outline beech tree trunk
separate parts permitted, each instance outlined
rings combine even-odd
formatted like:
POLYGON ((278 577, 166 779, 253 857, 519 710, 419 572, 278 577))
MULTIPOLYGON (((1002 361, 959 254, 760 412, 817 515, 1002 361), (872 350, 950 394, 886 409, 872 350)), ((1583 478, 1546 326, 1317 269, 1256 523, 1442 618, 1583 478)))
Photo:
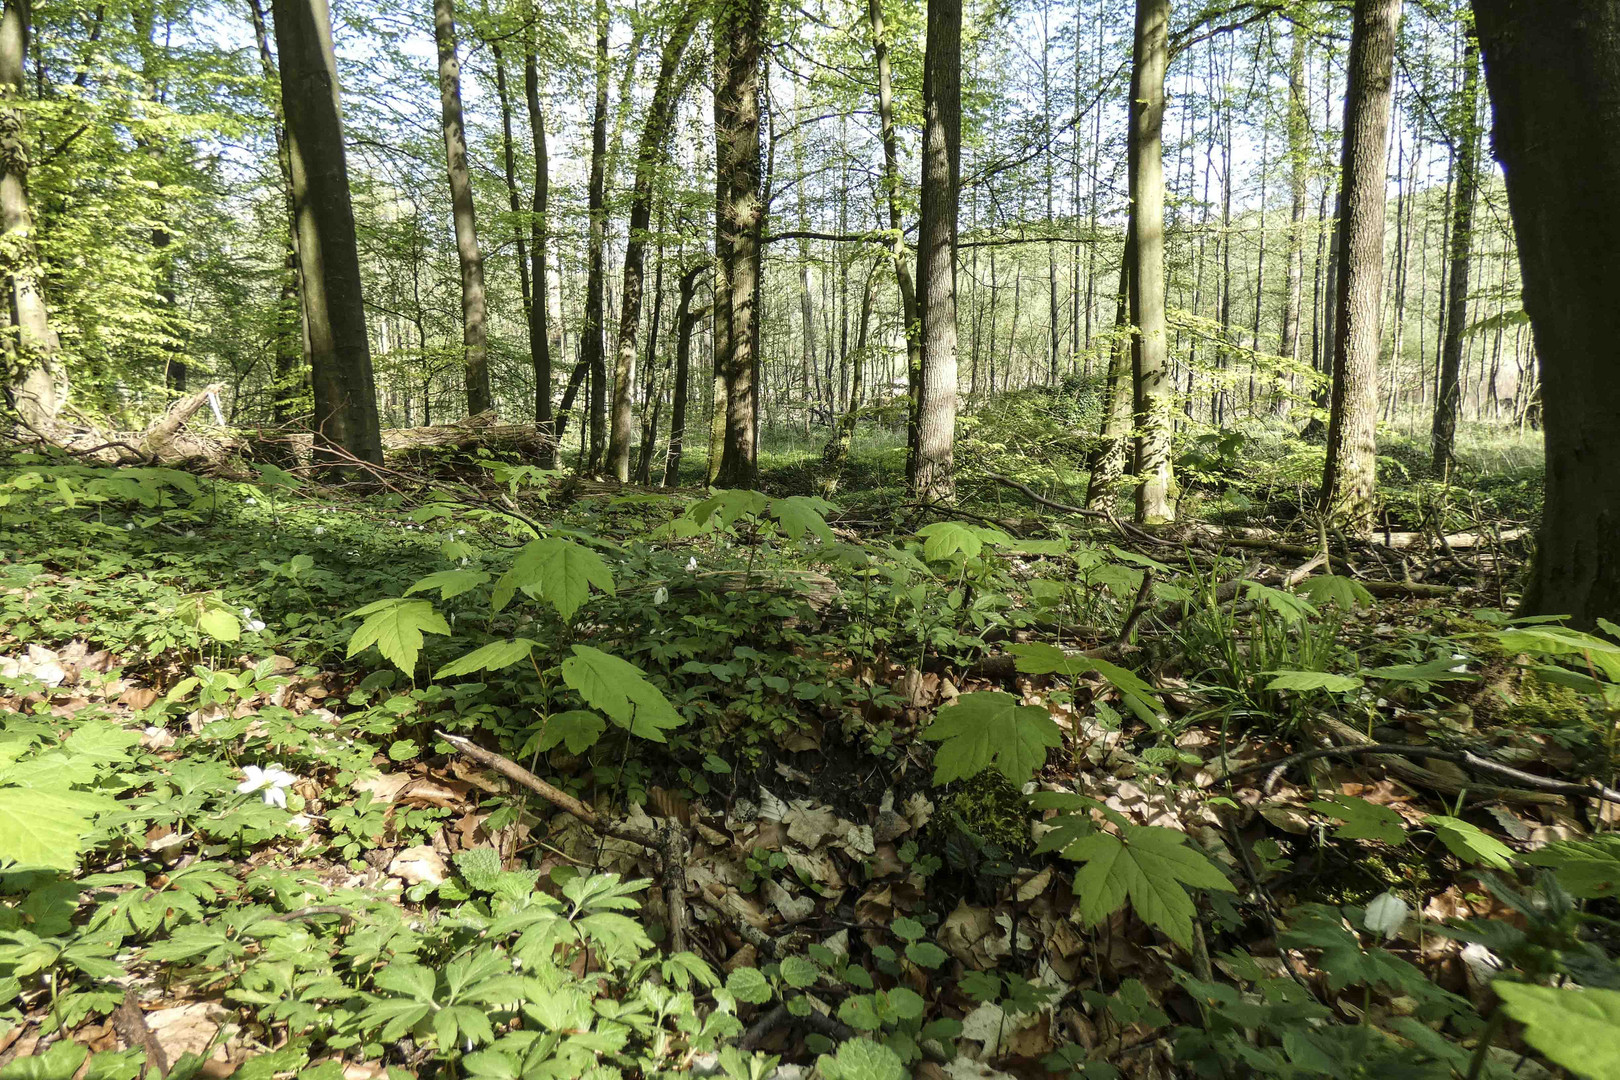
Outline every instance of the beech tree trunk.
POLYGON ((1477 161, 1481 135, 1477 115, 1478 91, 1478 39, 1470 32, 1464 49, 1462 95, 1459 112, 1464 126, 1456 135, 1456 189, 1452 212, 1449 291, 1432 432, 1432 456, 1434 471, 1443 476, 1449 474, 1461 404, 1460 377, 1468 319, 1468 302, 1476 194, 1478 175, 1477 161))
POLYGON ((1620 10, 1610 0, 1564 0, 1556 5, 1525 0, 1473 0, 1494 122, 1493 143, 1503 169, 1519 251, 1524 297, 1542 370, 1540 396, 1546 448, 1545 498, 1536 556, 1522 605, 1526 614, 1568 614, 1576 626, 1590 628, 1599 617, 1615 619, 1620 610, 1620 362, 1620 206, 1614 199, 1620 187, 1620 10))
POLYGON ((764 0, 723 0, 715 12, 715 35, 727 39, 726 61, 716 107, 717 171, 725 190, 718 211, 719 228, 723 236, 724 280, 716 283, 726 291, 724 335, 717 333, 716 375, 724 387, 725 402, 720 461, 715 482, 724 487, 752 487, 757 476, 756 307, 761 258, 760 229, 764 212, 760 190, 762 167, 760 144, 759 73, 765 29, 764 0))
POLYGON ((4 351, 9 380, 5 397, 23 423, 40 435, 50 436, 68 388, 56 361, 58 341, 50 325, 41 287, 41 273, 27 188, 29 138, 19 106, 23 93, 31 19, 30 0, 6 0, 0 19, 0 268, 6 292, 4 351))
POLYGON ((1130 310, 1137 337, 1134 345, 1135 469, 1140 479, 1136 495, 1136 518, 1143 523, 1160 523, 1174 520, 1174 486, 1171 457, 1173 390, 1169 372, 1164 253, 1164 185, 1162 135, 1165 107, 1165 77, 1168 60, 1170 0, 1137 0, 1131 93, 1129 163, 1131 210, 1130 310))
POLYGON ((1357 0, 1351 41, 1343 145, 1334 355, 1326 460, 1319 509, 1323 516, 1353 534, 1365 535, 1373 525, 1376 457, 1375 427, 1379 408, 1378 356, 1381 340, 1387 156, 1393 86, 1393 64, 1402 0, 1357 0))
POLYGON ((457 39, 454 18, 454 0, 434 0, 434 31, 437 48, 444 141, 460 276, 463 323, 465 381, 468 415, 478 415, 492 408, 488 363, 487 324, 487 305, 482 256, 478 242, 464 127, 457 39))
POLYGON ((608 53, 610 22, 606 0, 596 0, 596 32, 595 95, 592 119, 592 144, 588 186, 587 278, 585 313, 580 352, 588 380, 588 472, 595 472, 602 458, 605 421, 606 375, 604 347, 605 308, 606 175, 609 73, 608 53))
POLYGON ((679 96, 676 79, 681 61, 696 24, 700 7, 690 2, 677 15, 663 46, 654 92, 646 117, 637 156, 623 267, 623 281, 611 411, 611 429, 607 452, 607 467, 621 484, 630 481, 631 462, 632 412, 631 394, 634 383, 645 274, 645 255, 656 175, 669 140, 679 96))
POLYGON ((710 313, 706 310, 694 310, 692 304, 697 288, 697 280, 709 266, 702 262, 682 273, 678 288, 679 298, 676 317, 676 348, 671 420, 662 487, 677 487, 686 426, 687 401, 689 392, 691 338, 695 326, 710 313))
POLYGON ((1131 243, 1127 240, 1122 259, 1110 365, 1108 373, 1100 443, 1097 449, 1088 483, 1086 505, 1088 509, 1104 510, 1112 507, 1116 486, 1123 475, 1131 435, 1133 408, 1133 338, 1129 321, 1130 268, 1134 260, 1131 243))
MULTIPOLYGON (((1285 294, 1279 353, 1286 359, 1297 362, 1302 306, 1304 235, 1311 151, 1308 93, 1305 70, 1308 35, 1302 26, 1295 24, 1292 29, 1292 44, 1289 68, 1289 102, 1287 112, 1291 207, 1285 294)), ((1278 395, 1278 413, 1286 414, 1288 402, 1287 395, 1278 395)))
POLYGON ((957 343, 955 263, 957 232, 960 128, 960 47, 962 16, 961 0, 928 0, 924 77, 924 121, 918 254, 918 307, 921 326, 921 374, 918 399, 918 434, 908 470, 916 498, 923 503, 949 504, 954 501, 954 434, 957 406, 957 343))
MULTIPOLYGON (((528 312, 530 354, 535 383, 534 413, 536 426, 543 436, 550 434, 554 426, 551 393, 552 369, 549 336, 549 277, 546 265, 548 231, 549 163, 544 117, 539 92, 540 85, 535 37, 532 24, 525 36, 524 69, 525 95, 534 161, 534 174, 530 208, 529 254, 532 297, 528 312)), ((548 439, 543 445, 539 463, 545 468, 554 468, 556 439, 548 439)), ((535 14, 531 6, 531 21, 535 14)))
POLYGON ((877 71, 880 132, 884 160, 882 180, 888 213, 888 227, 907 349, 908 388, 912 399, 908 413, 908 451, 914 451, 918 421, 917 407, 921 369, 921 343, 916 290, 905 242, 899 190, 898 142, 893 114, 892 72, 881 0, 868 0, 868 17, 874 45, 874 55, 877 71))
POLYGON ((334 447, 361 461, 381 464, 382 449, 343 134, 335 58, 326 0, 273 0, 273 14, 298 231, 297 244, 315 404, 315 458, 342 470, 341 456, 330 451, 334 447))

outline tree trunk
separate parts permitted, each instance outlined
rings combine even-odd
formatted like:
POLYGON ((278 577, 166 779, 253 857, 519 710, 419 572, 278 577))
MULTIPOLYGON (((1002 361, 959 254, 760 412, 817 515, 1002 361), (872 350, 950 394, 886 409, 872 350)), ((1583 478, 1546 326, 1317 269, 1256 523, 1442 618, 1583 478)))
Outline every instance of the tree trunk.
POLYGON ((707 310, 693 310, 692 303, 697 287, 697 280, 709 265, 700 263, 684 272, 679 282, 679 299, 676 317, 676 350, 674 379, 672 391, 672 416, 662 486, 667 487, 677 486, 686 426, 687 401, 689 393, 691 337, 695 326, 708 314, 707 310))
POLYGON ((1478 119, 1478 39, 1470 32, 1464 49, 1462 94, 1459 110, 1463 129, 1456 133, 1457 161, 1456 191, 1452 215, 1448 306, 1432 432, 1432 457, 1434 470, 1441 476, 1449 475, 1461 402, 1459 380, 1465 342, 1474 224, 1474 207, 1478 176, 1477 160, 1481 135, 1478 119))
POLYGON ((1160 523, 1174 520, 1174 487, 1171 458, 1173 387, 1169 379, 1164 252, 1164 188, 1162 135, 1165 107, 1165 76, 1167 64, 1170 0, 1137 0, 1131 93, 1129 163, 1131 210, 1130 311, 1137 336, 1134 347, 1135 470, 1140 479, 1136 495, 1136 518, 1143 523, 1160 523))
POLYGON ((916 498, 923 503, 950 504, 954 499, 954 433, 957 403, 956 255, 961 104, 960 77, 961 0, 928 0, 924 77, 924 118, 918 258, 919 311, 922 339, 918 434, 908 470, 916 498))
MULTIPOLYGON (((1289 70, 1289 102, 1287 114, 1290 173, 1291 210, 1286 285, 1279 354, 1292 362, 1298 360, 1298 342, 1301 317, 1304 250, 1304 230, 1311 151, 1308 99, 1305 69, 1308 35, 1304 27, 1296 23, 1292 29, 1292 45, 1289 70)), ((1279 414, 1286 414, 1287 397, 1279 397, 1279 414)))
POLYGON ((315 401, 315 459, 343 472, 343 460, 336 448, 360 461, 381 464, 382 451, 341 116, 335 57, 326 0, 273 0, 274 22, 298 229, 298 250, 315 401))
POLYGON ((1350 50, 1343 151, 1337 309, 1326 463, 1319 506, 1322 515, 1353 534, 1364 535, 1373 527, 1376 457, 1375 428, 1379 405, 1378 355, 1381 343, 1387 156, 1393 86, 1393 63, 1402 0, 1358 0, 1350 50))
POLYGON ((45 307, 27 183, 29 141, 21 109, 31 17, 30 0, 7 0, 0 18, 0 240, 0 270, 4 276, 6 299, 4 351, 9 380, 5 397, 24 424, 39 434, 50 438, 68 388, 56 360, 58 344, 45 307))
POLYGON ((1567 0, 1559 5, 1515 0, 1473 0, 1494 119, 1494 147, 1503 167, 1519 252, 1525 303, 1542 369, 1541 399, 1546 443, 1545 499, 1537 550, 1523 605, 1526 614, 1566 614, 1582 629, 1620 613, 1620 453, 1620 381, 1616 378, 1620 317, 1620 208, 1614 198, 1620 183, 1620 11, 1609 0, 1567 0))
MULTIPOLYGON (((551 395, 552 368, 549 337, 549 311, 550 295, 546 257, 548 232, 549 168, 547 141, 539 91, 540 84, 535 40, 531 24, 525 38, 524 67, 525 94, 534 160, 534 176, 530 210, 529 256, 532 296, 528 314, 531 363, 535 382, 535 423, 543 436, 552 431, 553 413, 551 395)), ((543 445, 540 461, 542 468, 554 468, 556 439, 548 439, 543 445)), ((535 13, 531 6, 529 13, 532 22, 535 13)))
POLYGON ((488 367, 487 304, 482 256, 478 242, 464 127, 458 51, 454 13, 454 0, 434 0, 434 32, 436 41, 444 140, 461 285, 465 381, 468 415, 478 415, 493 408, 488 367))
POLYGON ((677 15, 663 46, 659 69, 638 150, 624 257, 620 318, 613 385, 611 429, 607 452, 607 467, 621 484, 630 480, 632 419, 631 394, 634 381, 645 272, 645 254, 656 174, 669 139, 680 95, 676 85, 680 64, 697 22, 700 6, 690 2, 677 15))
POLYGON ((718 215, 723 241, 725 281, 716 283, 726 290, 724 350, 717 352, 716 371, 725 393, 724 422, 716 483, 726 487, 752 487, 757 471, 756 421, 756 297, 760 268, 760 231, 764 210, 759 194, 762 166, 760 149, 759 72, 765 25, 764 0, 723 0, 716 12, 716 38, 727 38, 726 62, 717 102, 717 174, 724 189, 718 215))
POLYGON ((588 185, 587 281, 585 311, 580 350, 588 379, 588 460, 586 471, 595 473, 601 461, 606 413, 605 318, 606 167, 608 142, 609 38, 610 24, 607 0, 596 0, 595 11, 596 44, 594 110, 592 116, 592 144, 588 185))
POLYGON ((876 297, 876 286, 879 264, 875 264, 867 275, 863 291, 855 345, 851 362, 851 377, 847 401, 834 433, 824 448, 823 459, 833 472, 832 481, 837 482, 837 472, 847 460, 855 428, 863 386, 865 364, 869 347, 870 324, 876 297))
MULTIPOLYGON (((291 168, 285 127, 278 101, 270 106, 274 117, 273 130, 287 218, 287 232, 282 279, 277 311, 275 351, 275 376, 272 388, 272 418, 277 425, 284 425, 292 422, 294 406, 302 391, 308 366, 308 340, 303 321, 297 249, 297 216, 293 202, 291 168)), ((276 66, 264 12, 259 0, 247 0, 262 72, 267 86, 274 86, 278 80, 276 66)))
POLYGON ((1133 403, 1133 338, 1129 321, 1129 297, 1130 267, 1135 259, 1128 239, 1122 258, 1114 333, 1103 414, 1101 439, 1095 455, 1087 490, 1086 505, 1088 509, 1107 510, 1114 504, 1115 488, 1124 472, 1132 425, 1133 403))

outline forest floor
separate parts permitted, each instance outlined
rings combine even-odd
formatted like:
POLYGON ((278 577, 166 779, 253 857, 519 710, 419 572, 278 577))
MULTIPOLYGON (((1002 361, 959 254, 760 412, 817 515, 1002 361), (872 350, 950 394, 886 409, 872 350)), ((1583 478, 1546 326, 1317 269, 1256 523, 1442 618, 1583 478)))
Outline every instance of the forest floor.
POLYGON ((1083 500, 1075 461, 1031 451, 1051 413, 1033 409, 970 442, 958 511, 911 509, 894 486, 892 449, 862 446, 836 486, 806 452, 768 460, 760 494, 618 488, 551 477, 527 466, 444 457, 393 465, 370 491, 330 489, 266 465, 213 476, 12 457, 0 486, 0 1078, 305 1077, 719 1075, 731 1077, 1352 1076, 1620 1076, 1614 922, 1620 848, 1613 840, 1620 644, 1505 614, 1534 521, 1534 465, 1509 450, 1477 455, 1461 488, 1390 457, 1384 534, 1356 544, 1301 528, 1303 444, 1198 444, 1181 463, 1202 523, 1149 532, 1061 509, 1083 500))

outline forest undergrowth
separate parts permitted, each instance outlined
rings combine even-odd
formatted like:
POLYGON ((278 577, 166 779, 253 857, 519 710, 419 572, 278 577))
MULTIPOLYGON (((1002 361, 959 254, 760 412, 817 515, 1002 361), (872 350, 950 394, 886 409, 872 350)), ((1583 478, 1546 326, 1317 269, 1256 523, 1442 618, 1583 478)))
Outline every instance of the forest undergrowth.
POLYGON ((763 492, 602 486, 491 458, 418 459, 341 489, 261 463, 207 475, 169 468, 109 468, 15 452, 0 475, 0 1080, 128 1080, 135 1077, 737 1077, 1447 1077, 1620 1076, 1620 842, 1616 842, 1620 626, 1592 635, 1510 613, 1535 507, 1534 464, 1499 446, 1468 454, 1447 484, 1385 445, 1385 526, 1370 544, 1311 530, 1300 510, 1321 449, 1263 437, 1192 444, 1178 464, 1193 525, 1149 530, 1081 512, 1084 462, 1040 445, 1040 401, 968 431, 959 508, 919 508, 886 494, 882 448, 859 446, 836 485, 804 455, 765 461, 763 492))

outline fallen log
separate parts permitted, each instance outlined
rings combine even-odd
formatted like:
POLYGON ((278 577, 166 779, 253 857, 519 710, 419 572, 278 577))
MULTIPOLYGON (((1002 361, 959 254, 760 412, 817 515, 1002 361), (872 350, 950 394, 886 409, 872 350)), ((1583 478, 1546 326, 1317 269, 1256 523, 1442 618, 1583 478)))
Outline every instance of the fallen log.
POLYGON ((468 450, 482 449, 512 453, 527 458, 537 457, 555 442, 549 432, 542 432, 535 424, 500 424, 494 411, 487 411, 454 423, 421 427, 386 429, 380 434, 385 452, 405 454, 415 451, 435 449, 468 450))

